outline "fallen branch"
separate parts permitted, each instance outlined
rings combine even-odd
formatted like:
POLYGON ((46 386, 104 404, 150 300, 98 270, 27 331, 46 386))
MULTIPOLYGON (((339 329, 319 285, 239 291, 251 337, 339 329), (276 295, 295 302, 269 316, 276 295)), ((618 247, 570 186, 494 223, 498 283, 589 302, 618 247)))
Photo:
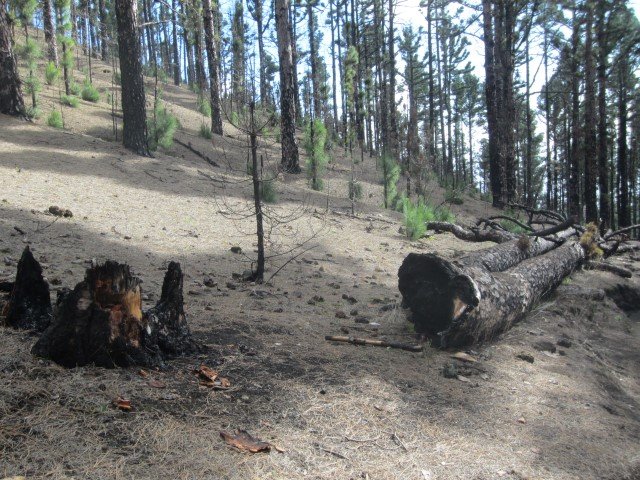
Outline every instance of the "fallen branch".
POLYGON ((589 262, 585 268, 590 269, 604 271, 618 275, 624 278, 630 278, 634 275, 631 271, 625 268, 603 262, 589 262))
POLYGON ((448 222, 427 222, 427 229, 438 231, 442 231, 451 233, 461 240, 476 242, 490 241, 497 243, 503 243, 518 238, 515 234, 501 230, 491 229, 467 228, 448 222))
POLYGON ((198 156, 214 167, 219 167, 220 165, 205 154, 199 151, 192 146, 190 142, 185 143, 174 137, 174 141, 185 148, 186 148, 196 155, 198 156))
POLYGON ((338 342, 349 343, 355 345, 368 345, 392 348, 415 352, 420 352, 423 350, 423 346, 406 344, 395 342, 390 342, 382 340, 367 339, 348 336, 329 336, 325 336, 325 340, 338 342))
POLYGON ((637 229, 640 229, 640 224, 636 224, 631 226, 620 229, 614 232, 609 233, 604 236, 604 240, 608 241, 609 240, 614 237, 637 229))
POLYGON ((528 234, 529 236, 540 237, 545 237, 562 231, 570 228, 576 223, 576 219, 574 217, 570 217, 561 223, 548 228, 542 230, 534 231, 528 234))
MULTIPOLYGON (((533 231, 532 227, 523 223, 517 219, 513 217, 505 215, 496 215, 488 218, 488 220, 505 220, 515 224, 525 230, 529 231, 533 231)), ((478 221, 478 225, 479 224, 484 220, 482 219, 478 221)))

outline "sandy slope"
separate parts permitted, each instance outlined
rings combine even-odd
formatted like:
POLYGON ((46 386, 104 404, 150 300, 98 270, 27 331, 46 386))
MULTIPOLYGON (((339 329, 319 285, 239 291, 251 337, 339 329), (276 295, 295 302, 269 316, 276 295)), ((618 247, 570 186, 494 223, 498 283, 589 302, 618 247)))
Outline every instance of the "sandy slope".
MULTIPOLYGON (((411 329, 399 309, 383 311, 379 308, 398 301, 396 271, 408 251, 435 251, 446 256, 482 246, 465 244, 445 235, 411 243, 399 234, 400 215, 380 209, 381 191, 371 159, 359 168, 365 192, 356 220, 333 212, 346 210, 346 161, 338 158, 328 174, 329 193, 314 194, 300 175, 281 178, 274 215, 294 217, 274 231, 268 251, 282 252, 305 239, 310 250, 291 262, 269 285, 240 285, 231 276, 248 268, 254 244, 252 219, 230 220, 246 206, 245 143, 237 132, 209 143, 195 136, 202 118, 195 110, 195 96, 184 89, 166 86, 164 97, 183 125, 178 137, 205 151, 223 166, 214 168, 179 146, 150 160, 130 154, 110 139, 111 120, 106 103, 65 110, 68 132, 0 117, 0 248, 5 261, 0 266, 0 278, 11 277, 22 248, 29 243, 57 290, 79 282, 90 259, 128 261, 142 279, 149 306, 157 298, 164 267, 170 259, 183 263, 189 321, 196 338, 212 347, 208 354, 176 360, 151 376, 167 384, 167 389, 152 388, 135 370, 65 369, 28 355, 34 339, 29 333, 0 329, 0 476, 25 475, 29 478, 339 479, 346 478, 397 479, 573 479, 638 478, 640 425, 638 369, 640 338, 638 318, 619 310, 611 300, 591 302, 567 287, 614 287, 620 280, 603 273, 577 273, 561 294, 554 297, 497 342, 477 348, 479 367, 462 371, 470 381, 444 379, 440 373, 450 354, 429 349, 423 354, 325 343, 324 334, 349 333, 412 341, 411 329), (243 428, 285 450, 252 456, 232 451, 219 439, 219 430, 243 428), (189 370, 200 363, 217 366, 234 386, 224 394, 201 388, 189 370), (555 342, 563 334, 572 339, 564 355, 541 353, 532 347, 539 339, 555 342), (131 398, 136 410, 128 414, 110 408, 110 401, 118 394, 131 398), (52 204, 73 210, 74 218, 56 220, 43 212, 52 204), (536 357, 532 365, 514 357, 524 351, 536 357), (248 256, 231 254, 230 246, 240 245, 248 256), (204 287, 204 278, 212 278, 219 286, 204 287), (355 323, 358 316, 379 324, 355 323), (354 305, 342 296, 355 297, 354 305)), ((486 214, 490 207, 468 197, 457 213, 464 219, 486 214)), ((109 67, 95 63, 97 85, 108 88, 109 67)), ((277 161, 279 145, 264 145, 266 158, 277 161)), ((274 257, 268 275, 291 256, 274 257)), ((46 90, 44 110, 55 101, 56 92, 46 90)), ((440 199, 443 192, 433 187, 433 198, 440 199)))

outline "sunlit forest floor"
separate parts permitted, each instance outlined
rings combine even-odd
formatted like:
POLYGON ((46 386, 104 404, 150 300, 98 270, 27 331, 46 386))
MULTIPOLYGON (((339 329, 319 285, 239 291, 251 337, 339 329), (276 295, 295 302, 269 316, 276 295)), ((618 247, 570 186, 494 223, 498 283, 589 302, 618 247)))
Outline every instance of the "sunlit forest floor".
MULTIPOLYGON (((138 369, 64 368, 29 355, 36 337, 28 333, 0 328, 0 477, 22 475, 28 478, 121 479, 626 479, 640 478, 640 316, 622 308, 619 284, 638 286, 638 257, 618 260, 637 273, 629 281, 601 272, 576 272, 561 288, 507 334, 470 352, 480 360, 472 365, 459 364, 459 378, 444 378, 442 368, 452 363, 451 353, 429 348, 422 354, 325 342, 324 335, 350 334, 412 343, 416 337, 398 304, 397 269, 411 250, 451 256, 487 245, 464 243, 447 234, 411 241, 399 233, 402 215, 382 208, 382 187, 372 157, 357 166, 364 198, 356 204, 356 219, 347 215, 348 158, 337 149, 327 173, 324 192, 312 192, 304 175, 288 175, 277 182, 278 198, 270 214, 285 221, 274 226, 266 249, 271 258, 266 278, 288 263, 268 284, 250 286, 233 277, 249 268, 255 246, 253 218, 243 218, 251 195, 246 173, 247 141, 240 132, 225 123, 227 136, 205 140, 197 135, 204 117, 197 111, 197 96, 183 87, 162 86, 164 102, 182 124, 176 136, 219 163, 215 168, 180 144, 147 159, 128 153, 113 137, 111 110, 104 93, 111 88, 111 67, 93 59, 94 83, 104 95, 97 105, 82 101, 77 109, 63 107, 66 131, 46 127, 46 115, 58 105, 59 87, 46 87, 40 96, 43 118, 31 124, 0 115, 0 251, 0 278, 12 278, 23 247, 28 244, 42 265, 53 292, 81 281, 89 262, 111 259, 129 263, 142 280, 147 309, 157 301, 166 263, 175 259, 183 265, 188 322, 196 339, 210 347, 206 353, 170 361, 165 368, 142 377, 138 369), (279 448, 263 454, 242 454, 225 445, 219 431, 243 429, 279 448), (214 391, 200 385, 192 370, 202 363, 216 369, 232 383, 228 391, 214 391), (51 204, 73 211, 72 219, 58 219, 45 213, 51 204), (110 406, 118 394, 131 400, 134 410, 125 413, 110 406), (541 342, 562 340, 555 353, 539 350, 541 342), (305 252, 292 260, 291 248, 300 244, 305 252), (523 353, 533 356, 533 364, 516 357, 523 353), (238 245, 246 255, 229 251, 238 245)), ((465 194, 463 204, 452 208, 461 223, 492 213, 489 205, 465 194)), ((279 161, 279 144, 264 138, 260 150, 267 168, 279 161)), ((434 184, 428 188, 432 202, 441 203, 445 192, 434 184)), ((85 77, 76 70, 78 84, 85 77)))

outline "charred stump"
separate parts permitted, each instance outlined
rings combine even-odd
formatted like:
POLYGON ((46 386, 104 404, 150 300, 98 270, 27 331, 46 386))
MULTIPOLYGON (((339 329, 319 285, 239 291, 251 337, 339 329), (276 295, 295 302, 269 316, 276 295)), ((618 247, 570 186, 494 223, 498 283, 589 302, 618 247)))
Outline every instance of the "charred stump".
POLYGON ((527 259, 504 271, 492 271, 479 262, 457 262, 444 259, 434 254, 408 254, 399 270, 399 288, 403 298, 403 305, 411 310, 410 320, 415 324, 416 331, 429 335, 441 347, 457 347, 488 340, 509 328, 520 319, 546 294, 551 292, 570 273, 584 261, 585 255, 583 248, 577 242, 568 242, 562 246, 537 257, 527 259))
POLYGON ((150 367, 162 365, 166 358, 194 350, 195 345, 190 338, 182 303, 182 275, 179 264, 172 262, 166 275, 160 302, 146 315, 142 310, 141 281, 132 274, 128 265, 109 261, 104 264, 88 269, 84 280, 71 291, 67 290, 59 294, 53 323, 44 333, 32 349, 33 354, 51 359, 64 366, 71 367, 93 364, 109 368, 137 365, 150 367))
MULTIPOLYGON (((8 302, 3 309, 6 313, 5 322, 8 326, 20 329, 30 329, 38 331, 43 331, 48 327, 52 319, 52 310, 49 287, 48 283, 43 278, 41 266, 27 246, 24 250, 17 267, 16 279, 12 286, 8 302)), ((7 281, 6 287, 10 286, 7 281)))
POLYGON ((160 299, 155 306, 145 313, 147 321, 156 335, 155 341, 163 354, 170 356, 184 355, 198 350, 199 346, 192 340, 190 331, 187 324, 183 298, 183 276, 180 265, 176 262, 170 262, 164 280, 160 299))

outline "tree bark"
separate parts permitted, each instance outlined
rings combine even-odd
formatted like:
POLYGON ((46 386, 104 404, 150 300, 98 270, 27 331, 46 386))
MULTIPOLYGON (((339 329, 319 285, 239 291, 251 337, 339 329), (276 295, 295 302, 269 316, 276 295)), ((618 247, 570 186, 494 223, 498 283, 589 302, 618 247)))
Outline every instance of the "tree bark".
POLYGON ((284 170, 291 173, 300 173, 298 146, 295 136, 295 85, 296 81, 294 76, 289 21, 289 0, 276 0, 275 7, 276 25, 280 67, 280 96, 281 118, 281 134, 282 156, 281 165, 284 170))
POLYGON ((57 42, 53 20, 51 6, 51 0, 43 0, 42 6, 43 14, 43 22, 45 41, 47 45, 47 59, 55 63, 56 69, 59 64, 57 48, 57 42))
POLYGON ((596 79, 593 52, 593 6, 591 2, 587 2, 587 9, 585 41, 585 125, 584 156, 585 166, 584 201, 586 209, 585 216, 586 222, 598 222, 598 215, 596 190, 597 176, 597 165, 595 153, 597 148, 595 91, 596 83, 596 79))
POLYGON ((100 21, 100 32, 101 54, 101 59, 106 62, 109 56, 109 45, 107 17, 107 12, 105 8, 105 4, 104 0, 98 0, 99 15, 100 21))
POLYGON ((118 30, 118 41, 121 76, 123 121, 125 126, 123 130, 123 146, 143 156, 150 156, 147 138, 146 99, 145 95, 141 59, 141 49, 137 24, 137 4, 135 0, 115 0, 116 15, 118 30))
POLYGON ((52 310, 48 283, 44 280, 41 267, 27 246, 24 250, 17 267, 17 273, 6 308, 5 323, 9 326, 20 329, 30 329, 38 331, 46 330, 52 319, 52 310))
POLYGON ((85 279, 71 291, 67 290, 59 294, 54 321, 33 347, 32 353, 38 356, 49 358, 63 366, 71 368, 92 363, 106 368, 135 366, 160 367, 168 357, 197 351, 198 347, 191 339, 184 312, 182 291, 183 277, 179 264, 171 262, 163 283, 161 298, 157 305, 146 313, 142 312, 140 280, 132 275, 129 266, 108 261, 104 264, 87 270, 85 279))
POLYGON ((485 91, 487 115, 489 169, 490 185, 493 201, 493 206, 498 207, 503 207, 503 194, 502 171, 499 161, 497 135, 496 75, 495 68, 495 46, 493 22, 493 9, 491 0, 483 0, 483 30, 485 57, 485 91))
MULTIPOLYGON (((203 0, 203 6, 205 41, 208 59, 210 90, 211 114, 211 132, 219 135, 223 135, 223 130, 221 114, 220 97, 219 72, 219 53, 217 49, 217 44, 215 40, 215 31, 214 27, 212 6, 210 0, 203 0)), ((214 0, 216 8, 217 13, 217 0, 214 0)))
POLYGON ((172 40, 173 72, 173 80, 175 86, 179 86, 181 82, 180 61, 178 45, 177 34, 177 29, 178 25, 176 11, 177 13, 177 0, 172 0, 171 16, 172 24, 172 40))
POLYGON ((434 230, 437 232, 447 232, 451 233, 461 240, 476 242, 492 241, 499 244, 514 240, 518 238, 518 236, 509 232, 493 229, 467 228, 448 222, 427 222, 427 228, 434 230))
POLYGON ((598 17, 596 25, 596 36, 598 44, 598 65, 597 69, 598 81, 598 185, 600 192, 600 216, 602 223, 600 224, 601 232, 606 232, 611 226, 611 206, 609 200, 609 168, 607 164, 607 70, 608 44, 605 30, 606 16, 606 2, 598 2, 598 7, 597 9, 598 17))
POLYGON ((6 4, 6 0, 0 0, 0 113, 11 115, 24 116, 25 112, 25 108, 16 58, 13 51, 10 20, 7 13, 6 4))
POLYGON ((430 335, 439 346, 446 347, 458 347, 489 340, 509 328, 520 319, 544 296, 560 284, 564 277, 572 272, 585 258, 584 251, 578 243, 572 241, 542 256, 527 260, 504 272, 492 272, 480 265, 461 265, 432 254, 408 254, 399 270, 399 287, 403 297, 403 304, 411 309, 411 319, 417 331, 430 335))

